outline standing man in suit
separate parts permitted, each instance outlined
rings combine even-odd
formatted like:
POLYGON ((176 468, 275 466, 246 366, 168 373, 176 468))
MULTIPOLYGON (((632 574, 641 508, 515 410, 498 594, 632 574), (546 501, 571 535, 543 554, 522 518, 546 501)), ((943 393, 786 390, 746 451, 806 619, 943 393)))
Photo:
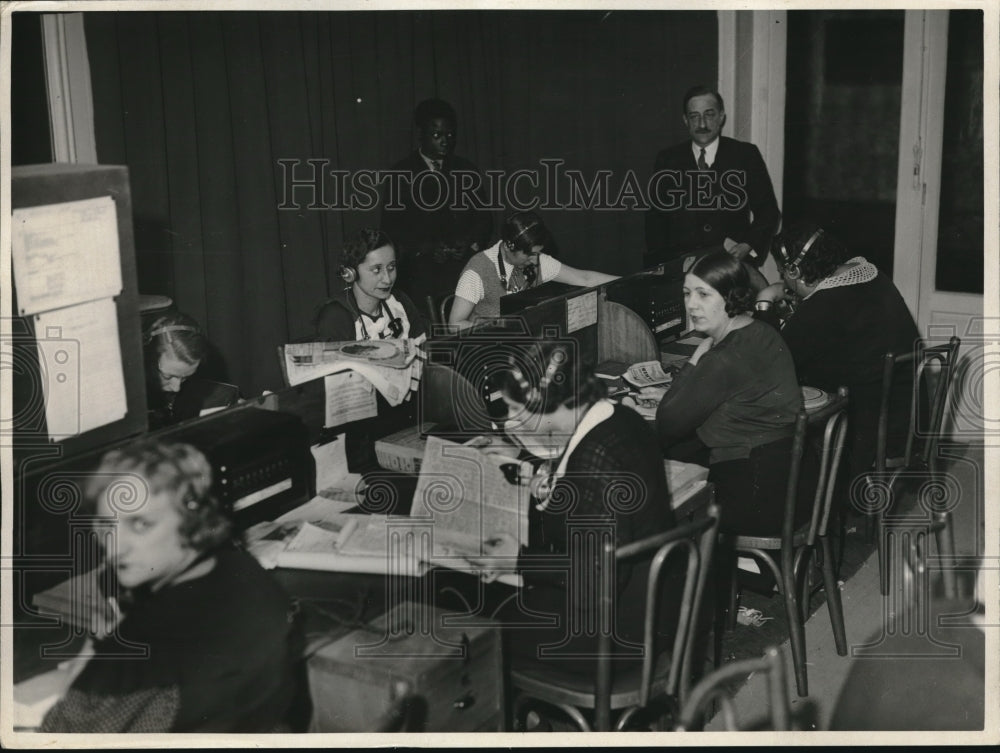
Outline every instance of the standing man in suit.
POLYGON ((487 246, 492 232, 492 218, 489 212, 474 205, 472 191, 462 195, 461 183, 481 185, 480 173, 473 163, 454 154, 457 137, 457 117, 451 105, 439 98, 419 102, 414 112, 414 120, 418 130, 419 148, 394 166, 392 170, 404 172, 394 206, 392 201, 383 203, 381 227, 399 251, 401 287, 405 288, 417 306, 425 307, 427 295, 438 299, 454 292, 459 275, 470 257, 487 246), (431 172, 439 173, 442 177, 428 176, 431 172))
POLYGON ((646 213, 646 234, 647 252, 644 262, 647 267, 687 254, 700 254, 721 248, 754 267, 759 267, 766 257, 781 217, 768 171, 758 148, 752 144, 721 136, 726 120, 723 100, 719 93, 705 86, 695 86, 685 93, 683 101, 683 119, 692 139, 663 150, 656 157, 650 194, 651 207, 646 213))

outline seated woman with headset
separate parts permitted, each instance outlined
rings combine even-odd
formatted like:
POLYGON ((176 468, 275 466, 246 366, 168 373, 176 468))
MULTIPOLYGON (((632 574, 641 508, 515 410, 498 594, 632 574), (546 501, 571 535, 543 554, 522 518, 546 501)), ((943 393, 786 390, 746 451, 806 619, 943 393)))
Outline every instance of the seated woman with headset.
POLYGON ((159 443, 147 440, 107 452, 88 483, 87 495, 96 505, 95 529, 105 543, 107 578, 113 585, 105 589, 115 615, 88 643, 84 656, 89 656, 60 700, 45 714, 40 730, 49 732, 267 732, 284 730, 301 690, 301 640, 288 596, 248 553, 234 546, 234 529, 226 512, 210 492, 213 471, 205 456, 191 445, 159 443))
MULTIPOLYGON (((686 446, 690 453, 692 434, 708 452, 709 480, 715 484, 721 510, 720 529, 748 535, 768 535, 780 531, 795 419, 803 403, 789 349, 775 329, 752 318, 755 296, 745 265, 723 250, 699 258, 684 277, 685 307, 695 330, 707 335, 678 374, 657 409, 656 425, 665 453, 676 457, 678 446, 686 446)), ((704 462, 700 457, 690 455, 676 459, 704 462)))
POLYGON ((196 377, 197 372, 209 356, 211 345, 194 319, 180 312, 174 311, 158 315, 144 333, 144 356, 145 362, 149 429, 153 430, 199 415, 204 408, 223 407, 233 404, 240 398, 237 386, 196 377))
MULTIPOLYGON (((571 532, 587 525, 610 525, 620 546, 675 526, 662 457, 650 427, 636 412, 608 401, 604 384, 577 356, 577 350, 555 341, 538 341, 528 346, 526 354, 511 354, 509 365, 494 377, 508 412, 503 431, 538 457, 550 457, 530 483, 529 542, 518 542, 503 533, 485 542, 484 556, 472 559, 488 570, 521 568, 526 586, 509 617, 523 624, 510 626, 511 663, 514 667, 551 661, 554 668, 592 678, 597 634, 574 634, 570 627, 592 620, 596 597, 586 592, 587 580, 558 567, 544 568, 545 559, 564 557, 580 545, 571 532), (555 624, 530 626, 518 609, 561 616, 555 624), (539 658, 539 646, 555 647, 550 658, 539 658)), ((647 568, 622 566, 618 570, 616 635, 625 640, 642 642, 647 568)))
MULTIPOLYGON (((871 468, 875 456, 884 354, 891 352, 901 354, 912 351, 920 336, 907 305, 891 280, 862 256, 853 255, 836 236, 810 221, 794 224, 775 237, 772 246, 783 280, 757 293, 757 316, 781 329, 801 383, 833 393, 842 385, 851 391, 845 465, 850 480, 871 468), (794 311, 781 323, 776 309, 780 302, 795 301, 794 311)), ((902 455, 907 433, 912 386, 912 369, 896 369, 889 414, 889 448, 892 455, 902 455)))
MULTIPOLYGON (((397 277, 397 259, 394 244, 381 230, 366 228, 351 237, 345 245, 340 273, 345 285, 343 290, 323 303, 314 317, 314 338, 333 342, 371 340, 391 338, 415 338, 426 333, 426 325, 410 298, 402 292, 393 290, 397 277)), ((379 467, 373 445, 376 439, 413 424, 415 400, 391 407, 381 394, 377 394, 378 416, 354 422, 346 432, 346 448, 348 463, 352 471, 363 472, 379 467)))
POLYGON ((345 284, 344 290, 322 303, 314 318, 315 335, 319 340, 340 341, 416 337, 426 333, 426 325, 408 296, 400 291, 393 291, 397 276, 397 259, 394 245, 385 233, 377 229, 365 228, 349 239, 343 251, 343 262, 339 273, 345 284))
POLYGON ((500 317, 500 297, 551 281, 586 287, 598 285, 615 280, 617 276, 574 268, 562 263, 553 257, 554 243, 549 232, 535 212, 519 212, 505 220, 501 229, 501 240, 489 248, 473 256, 466 265, 458 281, 448 323, 461 329, 471 326, 476 319, 500 317))

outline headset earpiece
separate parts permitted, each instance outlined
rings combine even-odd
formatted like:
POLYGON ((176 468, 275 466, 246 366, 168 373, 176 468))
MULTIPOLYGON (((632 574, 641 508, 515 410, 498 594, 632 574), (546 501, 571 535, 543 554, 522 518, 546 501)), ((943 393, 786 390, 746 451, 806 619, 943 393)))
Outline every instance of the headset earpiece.
MULTIPOLYGON (((799 253, 794 260, 785 264, 784 269, 784 277, 789 280, 795 281, 801 278, 801 271, 798 267, 802 260, 818 238, 825 232, 820 228, 815 231, 805 243, 799 253)), ((783 242, 780 247, 780 252, 786 261, 788 258, 787 249, 783 242)))
POLYGON ((357 272, 355 268, 345 265, 340 267, 340 275, 346 284, 353 284, 357 279, 357 272))
POLYGON ((784 277, 788 280, 796 281, 801 277, 801 272, 798 267, 797 263, 794 262, 784 267, 784 277))

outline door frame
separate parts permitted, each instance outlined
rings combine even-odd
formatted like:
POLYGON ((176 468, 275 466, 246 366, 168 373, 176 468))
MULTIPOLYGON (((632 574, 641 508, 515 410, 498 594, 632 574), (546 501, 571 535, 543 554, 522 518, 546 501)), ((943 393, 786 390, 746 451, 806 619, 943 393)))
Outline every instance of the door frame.
MULTIPOLYGON (((982 319, 984 295, 935 290, 941 182, 948 33, 948 10, 908 10, 905 15, 903 77, 901 105, 893 280, 910 308, 922 334, 927 335, 945 320, 956 322, 963 317, 982 319), (915 251, 920 263, 913 263, 915 251)), ((955 334, 970 333, 966 326, 955 334)))

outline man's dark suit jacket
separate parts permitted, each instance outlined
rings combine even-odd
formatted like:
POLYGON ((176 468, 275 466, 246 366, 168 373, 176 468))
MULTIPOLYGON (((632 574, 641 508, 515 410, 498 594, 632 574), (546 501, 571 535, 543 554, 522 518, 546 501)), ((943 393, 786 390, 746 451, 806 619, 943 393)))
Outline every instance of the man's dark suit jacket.
MULTIPOLYGON (((485 248, 492 233, 492 217, 489 211, 483 210, 453 208, 450 200, 437 209, 423 210, 414 199, 415 187, 411 190, 413 178, 430 170, 418 151, 414 151, 406 158, 393 166, 393 170, 409 173, 408 179, 401 181, 399 200, 404 206, 400 209, 386 209, 387 196, 383 195, 381 228, 393 240, 400 258, 400 275, 398 284, 408 292, 418 306, 423 305, 424 295, 438 296, 454 293, 457 279, 469 257, 475 253, 469 246, 476 242, 480 251, 485 248), (442 253, 441 248, 462 248, 462 255, 442 253)), ((450 155, 443 160, 441 173, 446 177, 457 171, 479 172, 475 165, 461 157, 450 155)), ((438 204, 438 181, 425 178, 422 187, 429 203, 438 204)))
POLYGON ((767 168, 756 145, 721 136, 715 161, 707 171, 699 171, 690 140, 662 150, 657 156, 654 167, 655 204, 646 212, 647 267, 685 254, 721 247, 725 238, 747 243, 755 250, 756 258, 748 255, 745 260, 759 266, 766 257, 781 216, 767 168), (666 170, 657 183, 655 174, 666 170))

